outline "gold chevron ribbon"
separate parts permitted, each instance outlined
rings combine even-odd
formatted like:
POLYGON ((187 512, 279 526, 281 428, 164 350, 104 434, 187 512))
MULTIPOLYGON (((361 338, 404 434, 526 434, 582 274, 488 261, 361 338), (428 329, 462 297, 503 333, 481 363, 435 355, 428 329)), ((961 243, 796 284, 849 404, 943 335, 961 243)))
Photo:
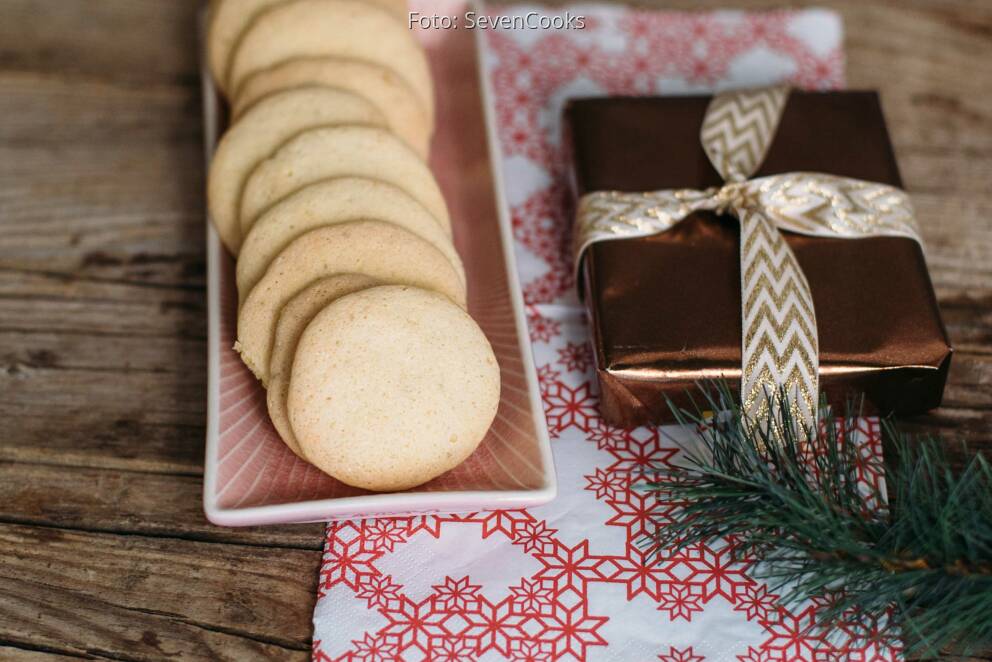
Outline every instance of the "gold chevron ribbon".
POLYGON ((775 395, 782 387, 791 398, 794 419, 812 430, 815 424, 818 393, 818 345, 815 312, 808 282, 780 230, 821 237, 852 238, 895 236, 910 238, 922 244, 908 195, 896 187, 820 173, 798 172, 748 179, 757 171, 771 144, 788 97, 788 88, 777 87, 719 94, 709 104, 701 132, 701 142, 711 162, 727 183, 723 187, 631 193, 606 191, 587 194, 579 201, 575 237, 575 265, 577 270, 584 252, 593 242, 647 236, 668 230, 694 211, 708 210, 735 215, 741 226, 742 354, 741 396, 745 412, 755 421, 770 415, 775 395))

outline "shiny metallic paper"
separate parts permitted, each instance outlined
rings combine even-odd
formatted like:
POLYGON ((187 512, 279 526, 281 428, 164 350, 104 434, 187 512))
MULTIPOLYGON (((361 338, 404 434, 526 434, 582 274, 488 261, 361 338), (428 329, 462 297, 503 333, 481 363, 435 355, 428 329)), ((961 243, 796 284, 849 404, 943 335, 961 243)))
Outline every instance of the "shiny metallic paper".
MULTIPOLYGON (((752 175, 785 182, 784 174, 805 176, 804 191, 816 180, 848 188, 852 201, 863 193, 847 177, 891 195, 874 198, 875 213, 882 214, 888 198, 905 200, 876 96, 864 93, 789 94, 763 164, 759 152, 740 164, 746 171, 728 177, 728 165, 705 154, 707 130, 703 121, 710 98, 598 99, 573 102, 567 112, 575 156, 575 195, 582 197, 579 241, 590 235, 602 239, 586 248, 581 277, 592 324, 605 418, 624 427, 664 419, 668 409, 667 396, 680 401, 699 379, 724 378, 733 384, 741 382, 741 286, 749 287, 740 267, 742 255, 726 255, 726 265, 715 258, 730 245, 739 252, 739 221, 724 214, 728 204, 668 205, 683 220, 661 234, 621 240, 588 231, 591 199, 601 220, 609 201, 636 199, 627 192, 656 197, 674 189, 713 189, 716 203, 725 179, 740 182, 752 175), (616 261, 625 262, 622 283, 616 270, 602 265, 616 261), (655 307, 668 315, 638 314, 660 298, 655 307), (727 328, 736 328, 736 346, 731 346, 727 328), (736 293, 727 289, 728 276, 737 281, 736 293), (655 259, 665 261, 663 266, 645 264, 655 259), (634 264, 646 267, 635 275, 634 264)), ((820 346, 820 382, 834 403, 861 390, 883 411, 912 412, 938 405, 950 354, 919 245, 912 237, 911 218, 899 233, 886 226, 851 234, 838 227, 837 236, 883 234, 887 236, 843 240, 782 232, 808 280, 815 308, 820 346), (845 333, 842 314, 851 304, 885 313, 874 317, 870 343, 857 328, 845 333), (875 261, 863 248, 882 242, 900 242, 902 259, 875 261), (853 284, 837 272, 864 271, 862 283, 849 290, 849 304, 838 307, 831 303, 846 296, 838 287, 853 284), (904 295, 891 291, 893 278, 909 289, 904 295), (836 241, 847 241, 855 247, 841 247, 836 241), (876 267, 866 271, 865 259, 876 267), (833 254, 837 262, 823 260, 833 254)), ((738 97, 737 109, 765 107, 780 110, 786 96, 775 89, 738 97)), ((749 404, 755 400, 753 378, 745 370, 749 404)), ((764 119, 758 133, 770 134, 775 125, 764 119)), ((756 180, 751 195, 769 201, 756 180)), ((742 136, 718 137, 717 144, 731 144, 742 136)), ((734 95, 720 95, 712 105, 716 109, 734 95)), ((860 313, 849 317, 851 327, 866 317, 860 313)), ((817 383, 800 377, 792 381, 801 386, 817 383)), ((841 221, 844 210, 834 205, 833 215, 841 221)), ((775 222, 783 231, 791 224, 775 222)))

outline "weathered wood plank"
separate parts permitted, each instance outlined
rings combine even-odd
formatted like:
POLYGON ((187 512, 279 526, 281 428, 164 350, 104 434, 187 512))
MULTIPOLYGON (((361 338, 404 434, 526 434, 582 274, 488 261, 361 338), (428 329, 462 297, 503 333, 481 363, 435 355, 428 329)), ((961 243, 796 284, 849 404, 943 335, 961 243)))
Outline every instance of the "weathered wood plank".
MULTIPOLYGON (((239 638, 254 649, 260 644, 291 650, 308 650, 311 631, 310 614, 301 614, 298 605, 311 603, 315 596, 311 583, 299 581, 316 575, 320 554, 312 551, 223 545, 176 540, 73 532, 26 526, 0 525, 0 545, 9 550, 0 569, 0 580, 13 580, 15 586, 32 587, 42 600, 50 589, 86 596, 85 600, 62 605, 67 621, 88 621, 85 611, 105 627, 114 625, 98 615, 105 609, 126 611, 129 619, 141 620, 145 615, 166 622, 150 632, 162 641, 160 649, 137 626, 119 634, 126 636, 129 648, 108 649, 128 656, 144 649, 151 655, 168 651, 163 633, 197 631, 239 638)), ((11 616, 8 608, 0 607, 0 632, 32 616, 30 610, 11 616)), ((64 640, 62 646, 73 645, 73 639, 64 640)))
POLYGON ((167 424, 143 421, 126 412, 87 411, 57 412, 40 416, 18 415, 18 426, 10 430, 0 446, 0 461, 59 466, 67 468, 80 467, 200 477, 203 471, 205 430, 202 421, 195 425, 167 424))
MULTIPOLYGON (((202 479, 198 476, 164 475, 107 469, 73 468, 52 465, 0 462, 0 522, 82 530, 97 533, 126 534, 266 546, 299 548, 316 552, 322 548, 322 524, 309 524, 242 528, 213 527, 205 518, 202 508, 202 479)), ((314 577, 307 575, 297 578, 302 585, 312 581, 314 577)), ((0 558, 9 552, 0 541, 0 558)))
MULTIPOLYGON (((242 661, 255 659, 304 660, 309 659, 309 652, 277 644, 259 641, 185 621, 180 616, 123 607, 96 599, 87 594, 65 589, 61 584, 37 583, 0 575, 0 623, 5 639, 14 645, 36 646, 62 654, 93 659, 139 661, 156 661, 165 659, 242 661)), ((81 555, 87 550, 75 550, 81 555)))
POLYGON ((150 81, 180 82, 191 83, 197 69, 196 32, 197 13, 202 6, 201 0, 59 0, 4 0, 4 19, 0 24, 0 61, 7 70, 39 70, 77 76, 93 76, 127 83, 144 84, 150 81))

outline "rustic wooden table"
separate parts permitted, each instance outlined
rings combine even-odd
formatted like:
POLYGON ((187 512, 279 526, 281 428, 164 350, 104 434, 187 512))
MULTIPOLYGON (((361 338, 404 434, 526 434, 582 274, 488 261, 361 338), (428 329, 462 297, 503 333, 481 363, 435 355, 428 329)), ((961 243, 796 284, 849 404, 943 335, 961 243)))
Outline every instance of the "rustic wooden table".
MULTIPOLYGON (((225 530, 206 523, 201 508, 205 405, 204 176, 196 45, 197 0, 0 0, 0 660, 83 659, 307 659, 310 646, 310 621, 323 537, 320 524, 225 530)), ((932 273, 956 351, 944 407, 912 424, 957 435, 980 447, 992 448, 992 2, 986 0, 819 0, 845 14, 850 85, 880 89, 906 182, 923 225, 932 273)), ((770 6, 769 2, 658 0, 664 6, 770 6)))

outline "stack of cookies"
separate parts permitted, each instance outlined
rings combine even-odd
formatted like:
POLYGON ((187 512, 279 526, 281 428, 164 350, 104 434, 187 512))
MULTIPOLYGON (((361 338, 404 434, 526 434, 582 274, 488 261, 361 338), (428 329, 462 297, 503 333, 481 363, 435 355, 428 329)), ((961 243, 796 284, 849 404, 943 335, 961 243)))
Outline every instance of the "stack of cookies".
POLYGON ((236 279, 239 296, 237 352, 266 389, 269 414, 282 439, 295 453, 346 484, 377 491, 401 490, 424 483, 464 461, 482 440, 496 414, 500 388, 499 367, 486 336, 466 312, 466 274, 451 239, 451 225, 444 198, 425 160, 434 124, 433 87, 425 55, 407 26, 404 0, 214 0, 212 7, 207 51, 214 81, 230 102, 231 126, 218 145, 209 173, 208 196, 211 216, 224 245, 237 258, 236 279))

